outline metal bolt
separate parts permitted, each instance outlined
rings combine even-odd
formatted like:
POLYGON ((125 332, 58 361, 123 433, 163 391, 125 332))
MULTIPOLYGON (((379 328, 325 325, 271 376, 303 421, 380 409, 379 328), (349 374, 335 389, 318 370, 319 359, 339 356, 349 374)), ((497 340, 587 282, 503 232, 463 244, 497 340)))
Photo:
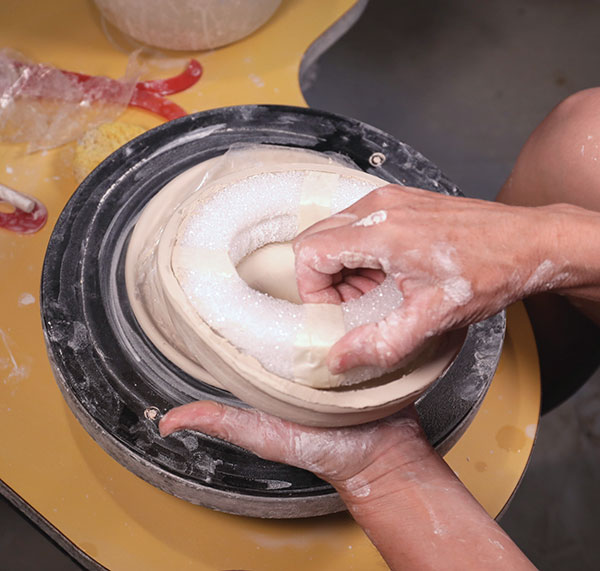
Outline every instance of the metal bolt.
POLYGON ((374 152, 369 158, 369 163, 373 166, 375 167, 380 166, 386 161, 386 157, 383 153, 379 152, 374 152))
POLYGON ((149 407, 144 410, 144 417, 152 421, 156 420, 159 417, 160 413, 159 408, 151 406, 153 407, 149 407))

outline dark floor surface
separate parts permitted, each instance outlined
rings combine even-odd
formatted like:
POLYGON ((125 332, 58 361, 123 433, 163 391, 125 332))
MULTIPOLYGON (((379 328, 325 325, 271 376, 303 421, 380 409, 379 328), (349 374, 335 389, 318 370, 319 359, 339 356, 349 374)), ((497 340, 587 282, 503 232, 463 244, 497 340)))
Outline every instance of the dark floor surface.
MULTIPOLYGON (((563 98, 578 90, 600 84, 600 2, 591 0, 511 0, 486 2, 467 0, 417 2, 412 0, 372 0, 362 18, 351 31, 326 53, 309 74, 311 85, 304 91, 311 106, 358 118, 395 135, 433 160, 470 196, 492 199, 509 173, 522 144, 536 124, 563 98)), ((567 569, 600 570, 600 389, 599 374, 565 404, 544 417, 528 471, 501 523, 537 566, 546 571, 567 569)), ((78 567, 5 503, 0 501, 0 571, 69 570, 78 567)))

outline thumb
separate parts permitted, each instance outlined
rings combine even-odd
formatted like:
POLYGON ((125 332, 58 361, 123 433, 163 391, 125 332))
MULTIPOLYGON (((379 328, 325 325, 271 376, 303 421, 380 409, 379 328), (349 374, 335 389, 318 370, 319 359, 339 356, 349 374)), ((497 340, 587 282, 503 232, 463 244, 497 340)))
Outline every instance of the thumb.
POLYGON ((431 334, 430 325, 414 304, 405 299, 402 306, 394 311, 381 321, 360 326, 350 331, 334 344, 328 354, 327 363, 330 370, 333 374, 339 374, 356 367, 363 366, 374 366, 389 369, 400 364, 414 353, 431 334))

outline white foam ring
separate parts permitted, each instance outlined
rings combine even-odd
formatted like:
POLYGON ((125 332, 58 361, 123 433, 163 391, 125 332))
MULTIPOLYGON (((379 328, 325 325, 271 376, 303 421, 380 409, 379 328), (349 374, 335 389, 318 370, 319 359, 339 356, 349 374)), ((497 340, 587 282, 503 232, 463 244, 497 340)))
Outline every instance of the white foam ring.
MULTIPOLYGON (((254 175, 225 187, 205 203, 198 201, 180 227, 178 246, 227 252, 233 264, 237 265, 246 255, 268 243, 290 241, 298 234, 298 218, 303 180, 309 171, 294 170, 279 172, 268 172, 254 175)), ((293 380, 293 363, 294 343, 302 325, 304 312, 303 306, 269 296, 253 289, 239 276, 221 276, 206 271, 200 259, 197 265, 178 270, 177 277, 182 289, 201 318, 222 336, 227 339, 240 350, 256 358, 266 370, 285 378, 293 380)), ((403 297, 392 279, 388 277, 383 284, 357 300, 342 304, 346 330, 381 320, 401 303, 403 297)), ((332 198, 332 213, 343 210, 378 186, 377 183, 343 175, 332 198)), ((355 372, 361 379, 348 377, 349 383, 377 376, 381 370, 364 370, 355 372)))

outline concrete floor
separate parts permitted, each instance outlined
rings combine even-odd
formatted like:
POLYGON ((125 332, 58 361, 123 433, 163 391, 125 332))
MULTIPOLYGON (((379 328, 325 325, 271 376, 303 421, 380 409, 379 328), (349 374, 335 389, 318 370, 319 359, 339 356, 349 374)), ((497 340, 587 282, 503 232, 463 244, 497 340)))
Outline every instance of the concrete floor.
POLYGON ((425 2, 410 0, 371 0, 364 14, 348 34, 323 55, 313 70, 312 85, 305 93, 310 106, 358 118, 394 135, 417 149, 443 169, 469 197, 493 198, 508 175, 521 147, 532 130, 557 103, 575 91, 600 84, 600 4, 593 0, 507 0, 493 2, 429 0, 425 2))
MULTIPOLYGON (((395 135, 433 160, 470 196, 492 199, 509 173, 522 144, 536 124, 563 98, 577 90, 600 84, 600 3, 593 0, 505 0, 501 2, 480 2, 476 0, 428 1, 371 0, 366 12, 354 28, 321 58, 312 69, 305 96, 311 106, 361 119, 395 135)), ((528 471, 501 524, 538 567, 547 571, 567 569, 600 570, 600 545, 596 537, 600 529, 600 375, 596 374, 574 397, 544 417, 528 471)), ((0 500, 0 568, 14 571, 75 569, 79 568, 6 504, 0 500)))

